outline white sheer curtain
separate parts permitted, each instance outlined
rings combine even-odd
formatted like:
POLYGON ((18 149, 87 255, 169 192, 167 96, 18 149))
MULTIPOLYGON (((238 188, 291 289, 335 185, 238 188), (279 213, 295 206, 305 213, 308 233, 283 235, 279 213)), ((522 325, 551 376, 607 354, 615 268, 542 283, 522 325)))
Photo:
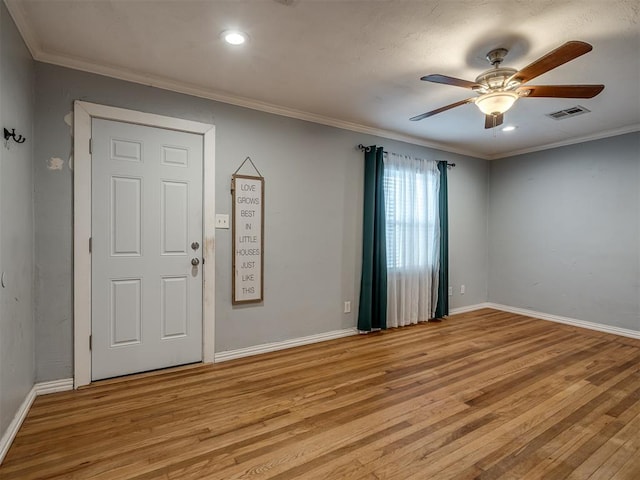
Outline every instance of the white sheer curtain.
POLYGON ((438 214, 438 195, 440 175, 437 166, 437 162, 389 153, 386 157, 384 165, 384 185, 386 221, 387 267, 387 327, 397 327, 429 320, 434 316, 437 301, 440 233, 438 214))

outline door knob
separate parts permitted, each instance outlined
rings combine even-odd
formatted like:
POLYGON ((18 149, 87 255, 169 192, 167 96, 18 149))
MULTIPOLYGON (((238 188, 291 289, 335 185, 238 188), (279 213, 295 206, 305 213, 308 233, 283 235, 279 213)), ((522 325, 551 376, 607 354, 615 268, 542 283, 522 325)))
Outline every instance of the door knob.
POLYGON ((195 266, 199 265, 200 261, 199 258, 192 258, 191 263, 194 267, 195 266))

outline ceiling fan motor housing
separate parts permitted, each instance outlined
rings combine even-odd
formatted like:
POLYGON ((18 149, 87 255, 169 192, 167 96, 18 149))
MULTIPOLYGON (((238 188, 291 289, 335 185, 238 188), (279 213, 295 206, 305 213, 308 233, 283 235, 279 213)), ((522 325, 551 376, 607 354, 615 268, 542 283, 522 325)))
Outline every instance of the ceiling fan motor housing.
POLYGON ((504 67, 498 67, 485 71, 476 78, 476 83, 477 83, 487 88, 477 90, 486 93, 492 91, 499 90, 512 89, 518 86, 520 82, 514 80, 510 81, 509 80, 513 75, 517 73, 516 69, 504 67))
POLYGON ((497 67, 503 61, 505 56, 508 54, 508 50, 504 48, 498 48, 490 51, 485 57, 489 62, 492 66, 497 67))

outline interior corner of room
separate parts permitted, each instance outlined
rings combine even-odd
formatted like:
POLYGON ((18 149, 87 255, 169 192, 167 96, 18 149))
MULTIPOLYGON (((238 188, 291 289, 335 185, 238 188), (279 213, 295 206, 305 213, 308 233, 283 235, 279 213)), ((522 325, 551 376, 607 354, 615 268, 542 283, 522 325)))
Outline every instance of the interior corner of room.
POLYGON ((24 144, 8 139, 0 148, 0 393, 0 462, 36 395, 73 388, 74 370, 74 159, 71 115, 76 100, 216 126, 214 213, 231 214, 230 177, 245 157, 250 156, 265 178, 265 214, 264 299, 257 305, 232 304, 231 230, 215 229, 215 276, 210 294, 215 298, 215 338, 212 348, 217 362, 281 348, 350 335, 355 332, 360 284, 362 244, 363 154, 354 146, 377 144, 397 153, 456 162, 448 176, 449 292, 450 314, 488 307, 640 339, 640 132, 636 124, 621 134, 491 159, 454 149, 449 151, 380 135, 326 125, 107 76, 34 60, 4 2, 0 2, 0 124, 24 138, 24 144))

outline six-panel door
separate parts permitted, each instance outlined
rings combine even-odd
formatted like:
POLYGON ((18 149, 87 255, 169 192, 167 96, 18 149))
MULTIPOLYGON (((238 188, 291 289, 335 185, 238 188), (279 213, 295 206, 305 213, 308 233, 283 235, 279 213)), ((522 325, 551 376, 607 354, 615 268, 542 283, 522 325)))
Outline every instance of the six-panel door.
POLYGON ((202 361, 202 201, 203 137, 199 135, 94 118, 92 122, 92 379, 95 380, 194 362, 202 361))

